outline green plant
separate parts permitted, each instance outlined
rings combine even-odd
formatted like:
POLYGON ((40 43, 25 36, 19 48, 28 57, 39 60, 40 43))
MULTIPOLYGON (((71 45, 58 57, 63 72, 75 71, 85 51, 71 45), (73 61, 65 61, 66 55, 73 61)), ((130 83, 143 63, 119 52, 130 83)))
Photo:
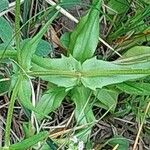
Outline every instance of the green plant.
MULTIPOLYGON (((15 100, 18 98, 19 103, 25 108, 33 112, 38 119, 40 121, 50 113, 60 106, 64 98, 69 94, 75 106, 76 125, 84 125, 89 127, 76 134, 76 136, 85 142, 90 134, 91 127, 97 122, 93 113, 92 107, 97 106, 114 112, 117 102, 117 98, 120 92, 119 90, 125 91, 129 93, 132 87, 132 94, 143 95, 149 95, 149 91, 144 88, 148 83, 139 84, 140 80, 150 75, 150 60, 149 62, 150 54, 150 48, 146 46, 137 46, 130 49, 125 53, 123 54, 122 58, 112 62, 108 61, 99 60, 95 57, 93 57, 98 43, 99 33, 99 21, 101 2, 100 0, 93 0, 92 6, 88 12, 80 21, 72 33, 69 34, 69 40, 66 45, 67 51, 67 56, 62 55, 62 57, 53 59, 48 58, 44 58, 35 54, 37 47, 40 42, 42 37, 51 23, 57 16, 59 12, 56 12, 53 17, 49 20, 35 36, 31 39, 20 40, 20 18, 19 20, 20 12, 20 0, 16 0, 15 38, 16 37, 15 41, 16 47, 13 47, 14 50, 10 50, 8 46, 7 50, 1 49, 0 53, 1 61, 8 59, 13 65, 13 72, 11 76, 11 82, 10 91, 12 92, 9 105, 7 117, 5 137, 5 144, 4 149, 26 149, 47 138, 48 136, 48 132, 44 132, 33 135, 19 143, 10 145, 10 130, 13 111, 15 100), (34 91, 31 79, 38 77, 53 84, 47 90, 36 105, 33 105, 31 101, 31 95, 34 102, 34 91), (94 99, 90 98, 94 95, 94 99), (128 82, 130 80, 133 82, 128 82), (110 101, 106 100, 110 99, 110 101)), ((121 27, 118 31, 114 32, 111 38, 113 37, 120 36, 119 31, 123 32, 121 27)), ((112 145, 117 143, 112 140, 112 145)), ((5 39, 1 40, 5 43, 5 39)), ((31 113, 29 117, 33 117, 31 113)))

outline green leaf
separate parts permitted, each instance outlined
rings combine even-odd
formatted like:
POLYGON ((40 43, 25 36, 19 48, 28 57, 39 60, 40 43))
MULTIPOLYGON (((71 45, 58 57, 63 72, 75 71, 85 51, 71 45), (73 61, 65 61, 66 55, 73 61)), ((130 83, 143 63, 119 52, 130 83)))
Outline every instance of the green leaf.
POLYGON ((29 122, 23 122, 23 126, 22 127, 24 134, 25 139, 30 137, 34 135, 35 131, 35 127, 34 129, 30 120, 29 122))
POLYGON ((44 132, 41 132, 33 136, 18 143, 14 144, 10 146, 10 150, 25 150, 33 146, 40 141, 41 141, 48 137, 48 132, 46 131, 42 131, 44 132))
POLYGON ((77 87, 76 87, 71 91, 72 95, 72 99, 75 104, 76 108, 75 109, 75 116, 78 124, 83 124, 81 125, 94 121, 95 118, 93 114, 92 107, 90 104, 90 99, 91 93, 90 89, 86 88, 83 86, 79 86, 77 87))
POLYGON ((123 91, 129 94, 142 95, 150 95, 150 83, 135 82, 123 82, 125 83, 121 83, 116 85, 117 87, 118 88, 123 91))
POLYGON ((115 11, 113 11, 109 9, 108 8, 108 13, 114 15, 116 11, 119 15, 120 14, 124 13, 128 10, 129 6, 128 0, 110 0, 108 3, 108 7, 109 7, 114 10, 115 11))
POLYGON ((96 101, 96 106, 102 107, 103 108, 107 110, 109 110, 111 107, 111 111, 114 111, 116 107, 117 103, 117 101, 119 93, 117 91, 109 89, 98 89, 95 93, 95 95, 99 101, 97 103, 96 101))
POLYGON ((2 17, 0 17, 0 37, 4 43, 9 43, 13 36, 13 28, 12 27, 7 20, 2 17))
MULTIPOLYGON (((49 56, 48 55, 52 50, 52 45, 48 42, 44 40, 41 39, 38 44, 36 48, 35 54, 38 56, 43 57, 49 56)), ((30 38, 26 38, 28 39, 23 40, 20 45, 21 45, 21 48, 25 47, 23 46, 29 43, 32 39, 30 38)))
POLYGON ((128 150, 129 148, 129 141, 125 138, 121 136, 115 136, 115 137, 110 139, 108 143, 110 145, 113 147, 117 145, 118 144, 119 144, 119 148, 118 146, 117 150, 128 150))
MULTIPOLYGON (((86 88, 82 85, 80 86, 78 86, 74 88, 71 92, 72 97, 71 98, 75 104, 75 116, 77 124, 78 125, 87 125, 85 124, 90 123, 94 121, 95 119, 92 109, 93 105, 91 103, 91 90, 87 88, 86 88)), ((84 128, 77 133, 76 136, 77 137, 81 140, 85 142, 87 141, 88 137, 91 132, 91 127, 87 127, 85 128, 84 128)))
POLYGON ((87 15, 82 18, 78 24, 73 32, 71 33, 69 45, 69 51, 72 55, 75 58, 79 61, 84 62, 87 58, 91 58, 92 57, 94 53, 98 43, 99 33, 99 16, 100 12, 99 8, 100 6, 101 0, 96 0, 93 2, 93 6, 87 14, 87 15))
POLYGON ((8 92, 10 85, 10 80, 5 80, 5 79, 1 74, 0 76, 0 96, 6 93, 7 92, 8 92))
POLYGON ((22 106, 32 111, 33 111, 38 114, 43 116, 44 115, 43 112, 41 112, 33 106, 32 102, 31 101, 32 96, 31 98, 32 92, 31 85, 29 81, 29 79, 24 78, 23 77, 20 85, 20 88, 18 92, 19 101, 22 106))
POLYGON ((136 79, 147 76, 150 74, 149 72, 150 66, 150 62, 144 62, 132 64, 116 64, 112 62, 108 62, 100 60, 95 59, 97 58, 91 58, 93 59, 86 60, 83 64, 82 66, 83 70, 83 75, 81 78, 81 80, 84 86, 94 90, 96 90, 96 88, 101 88, 108 85, 119 83, 130 80, 136 79), (142 73, 143 72, 145 73, 142 73))
POLYGON ((72 56, 68 57, 62 56, 62 58, 55 59, 43 58, 36 56, 34 56, 33 63, 34 63, 32 69, 34 75, 34 72, 37 72, 36 76, 38 76, 42 78, 42 79, 50 82, 62 87, 71 88, 76 85, 77 85, 79 81, 77 76, 76 73, 78 70, 81 70, 81 66, 80 62, 76 61, 72 56), (46 73, 43 74, 41 73, 45 71, 47 71, 47 75, 46 73))
POLYGON ((9 3, 8 0, 1 0, 0 3, 0 12, 1 12, 9 7, 9 3))
POLYGON ((29 70, 31 67, 31 59, 36 50, 39 43, 42 37, 47 30, 49 26, 56 17, 57 17, 58 13, 59 12, 56 12, 53 17, 49 20, 37 34, 34 38, 29 41, 24 43, 23 48, 22 46, 21 57, 21 63, 22 67, 26 70, 29 70))
POLYGON ((52 45, 48 42, 44 40, 40 40, 40 41, 35 52, 35 54, 42 57, 43 56, 44 57, 48 55, 52 50, 52 45))
POLYGON ((35 109, 32 104, 31 101, 31 90, 32 92, 31 87, 29 80, 24 78, 23 78, 21 82, 20 88, 18 93, 19 101, 21 104, 22 105, 26 108, 28 108, 30 110, 34 110, 35 109))
POLYGON ((37 117, 40 119, 44 119, 42 118, 47 115, 51 112, 58 108, 61 104, 62 101, 65 97, 67 93, 65 92, 65 88, 56 87, 54 88, 53 88, 49 90, 42 96, 37 105, 36 108, 39 112, 43 112, 44 116, 42 116, 38 114, 37 113, 37 117))
POLYGON ((0 44, 0 50, 6 50, 4 49, 14 50, 14 49, 10 44, 8 47, 8 43, 4 43, 0 44))

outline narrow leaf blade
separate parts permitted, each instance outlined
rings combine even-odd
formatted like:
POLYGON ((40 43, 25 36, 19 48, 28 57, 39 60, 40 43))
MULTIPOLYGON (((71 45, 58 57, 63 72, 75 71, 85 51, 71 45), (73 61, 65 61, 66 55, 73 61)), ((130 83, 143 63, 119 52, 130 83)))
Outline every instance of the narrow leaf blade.
POLYGON ((140 83, 136 82, 123 82, 125 83, 121 83, 116 85, 117 87, 118 88, 123 91, 129 94, 142 95, 150 95, 150 84, 148 83, 144 83, 140 82, 142 83, 138 82, 140 83))
POLYGON ((40 141, 41 141, 48 137, 48 132, 46 131, 42 131, 44 132, 41 132, 33 136, 18 143, 14 144, 10 146, 10 150, 25 150, 33 146, 40 141))

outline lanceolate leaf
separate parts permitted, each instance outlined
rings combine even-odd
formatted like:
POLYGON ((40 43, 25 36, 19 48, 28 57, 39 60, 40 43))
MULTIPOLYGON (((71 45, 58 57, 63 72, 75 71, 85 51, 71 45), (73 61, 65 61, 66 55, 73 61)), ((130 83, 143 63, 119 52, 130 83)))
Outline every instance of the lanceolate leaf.
POLYGON ((12 150, 25 150, 33 146, 40 141, 41 141, 48 137, 48 132, 46 131, 42 132, 41 132, 33 136, 18 143, 11 145, 9 149, 12 150))
POLYGON ((101 61, 103 60, 97 60, 95 57, 84 62, 82 66, 83 68, 83 73, 84 73, 81 79, 81 80, 85 87, 87 87, 94 90, 97 88, 101 88, 104 86, 106 86, 112 84, 120 83, 124 81, 140 78, 146 76, 150 74, 150 62, 143 62, 135 64, 123 65, 115 64, 111 62, 101 61))
POLYGON ((43 114, 44 116, 39 115, 38 113, 37 115, 39 119, 43 119, 43 117, 49 114, 51 112, 58 108, 61 104, 62 100, 63 100, 67 93, 65 92, 65 88, 56 87, 54 88, 49 90, 42 96, 37 105, 36 108, 39 112, 43 112, 43 114))
MULTIPOLYGON (((92 109, 93 106, 91 102, 91 93, 92 91, 90 89, 86 88, 82 85, 80 86, 78 86, 74 88, 71 92, 72 96, 71 98, 75 104, 75 116, 77 123, 77 125, 85 125, 89 123, 90 123, 95 120, 95 119, 92 109)), ((86 142, 91 131, 91 128, 89 127, 85 127, 87 128, 83 128, 80 132, 76 134, 77 137, 83 141, 86 142)))
POLYGON ((75 58, 79 61, 84 62, 87 58, 91 58, 93 55, 97 46, 99 34, 99 15, 100 9, 99 11, 101 0, 95 0, 91 9, 88 13, 87 15, 82 18, 77 26, 73 32, 70 37, 69 46, 69 51, 73 56, 75 58))
POLYGON ((62 56, 62 58, 55 59, 51 59, 43 58, 36 56, 33 61, 34 63, 32 69, 34 75, 35 70, 37 72, 36 76, 40 76, 42 79, 53 83, 57 85, 62 87, 71 88, 76 85, 78 84, 78 75, 75 73, 79 70, 81 70, 81 66, 80 62, 76 61, 72 56, 68 57, 62 56), (43 75, 43 71, 46 71, 45 73, 43 75), (46 72, 47 72, 47 76, 46 73, 46 72), (39 60, 40 58, 40 62, 39 60))
POLYGON ((136 82, 126 82, 122 83, 115 85, 121 90, 129 94, 142 95, 150 95, 150 83, 146 83, 136 82))
POLYGON ((81 82, 82 82, 84 86, 94 90, 97 88, 101 88, 108 85, 124 82, 124 81, 136 79, 150 75, 150 63, 149 61, 145 62, 139 62, 135 64, 116 64, 116 63, 99 60, 95 58, 90 59, 85 61, 82 65, 71 56, 69 57, 65 57, 63 55, 61 59, 48 59, 44 58, 42 59, 40 58, 41 61, 39 63, 39 57, 34 57, 33 61, 34 63, 32 70, 33 72, 30 73, 30 75, 34 75, 39 76, 43 79, 53 83, 59 86, 70 88, 77 85, 81 82))
POLYGON ((75 113, 76 119, 78 124, 85 124, 93 121, 94 120, 94 116, 92 110, 92 106, 90 104, 90 98, 91 94, 90 89, 86 88, 84 86, 80 86, 75 88, 71 91, 72 93, 72 100, 74 101, 76 109, 75 107, 75 113))

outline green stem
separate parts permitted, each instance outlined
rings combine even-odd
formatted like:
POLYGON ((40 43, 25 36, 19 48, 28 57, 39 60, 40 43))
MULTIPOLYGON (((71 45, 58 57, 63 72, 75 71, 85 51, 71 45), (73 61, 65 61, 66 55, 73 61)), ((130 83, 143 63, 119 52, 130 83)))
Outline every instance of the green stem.
POLYGON ((36 76, 42 76, 55 75, 69 77, 97 77, 95 76, 99 77, 103 77, 119 75, 149 75, 150 73, 150 69, 131 69, 127 70, 96 70, 84 71, 80 72, 76 71, 77 72, 68 71, 58 70, 42 71, 35 71, 29 72, 26 74, 33 76, 31 75, 36 76))
POLYGON ((17 81, 13 90, 10 101, 8 110, 6 123, 5 138, 5 148, 8 148, 10 144, 10 134, 11 126, 13 111, 14 105, 17 95, 21 81, 22 78, 20 77, 17 81))
POLYGON ((20 42, 20 0, 16 0, 15 15, 15 26, 16 40, 16 45, 17 51, 18 53, 17 52, 18 58, 18 60, 20 63, 21 57, 20 42))
POLYGON ((27 74, 33 76, 31 75, 36 76, 40 76, 55 75, 69 77, 77 77, 81 76, 81 73, 79 72, 68 71, 60 70, 50 70, 48 71, 37 71, 27 72, 27 74))
POLYGON ((119 70, 95 70, 83 71, 82 74, 84 77, 97 77, 95 76, 100 77, 100 76, 104 77, 106 76, 106 77, 118 75, 149 75, 150 73, 150 69, 119 69, 121 70, 117 69, 119 70))

